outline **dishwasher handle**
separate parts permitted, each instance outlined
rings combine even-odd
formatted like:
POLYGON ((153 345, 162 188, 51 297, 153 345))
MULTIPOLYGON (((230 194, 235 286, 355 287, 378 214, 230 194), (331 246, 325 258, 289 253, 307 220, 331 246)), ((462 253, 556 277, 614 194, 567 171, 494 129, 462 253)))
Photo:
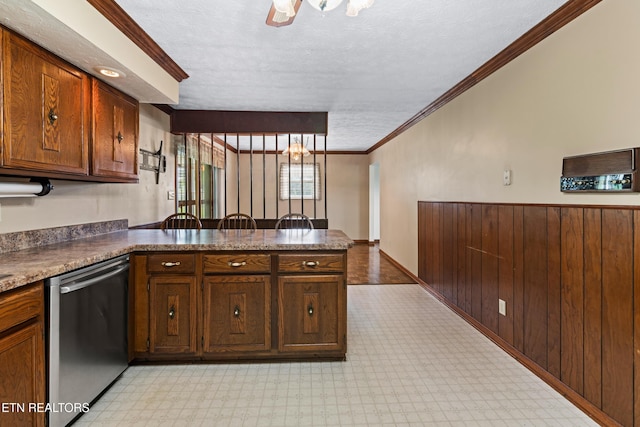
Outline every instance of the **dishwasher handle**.
POLYGON ((60 286, 60 294, 64 294, 76 291, 90 286, 96 283, 114 276, 120 273, 129 269, 129 265, 127 264, 115 269, 107 272, 99 276, 93 277, 87 280, 76 282, 72 285, 68 286, 60 286))

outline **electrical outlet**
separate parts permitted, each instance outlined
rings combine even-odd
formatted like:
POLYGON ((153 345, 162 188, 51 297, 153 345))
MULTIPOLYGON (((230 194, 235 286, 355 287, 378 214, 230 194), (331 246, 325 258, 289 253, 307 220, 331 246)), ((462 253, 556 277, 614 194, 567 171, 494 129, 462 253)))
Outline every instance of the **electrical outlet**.
POLYGON ((499 299, 499 314, 506 316, 506 301, 499 299))
POLYGON ((167 193, 167 199, 170 200, 175 200, 175 191, 171 190, 170 189, 167 193))

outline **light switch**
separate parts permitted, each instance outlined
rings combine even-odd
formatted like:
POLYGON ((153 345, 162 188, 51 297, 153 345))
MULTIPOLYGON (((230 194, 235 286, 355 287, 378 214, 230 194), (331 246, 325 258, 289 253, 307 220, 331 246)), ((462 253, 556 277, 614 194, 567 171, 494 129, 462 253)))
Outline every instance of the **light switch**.
POLYGON ((167 199, 170 200, 175 200, 175 191, 171 190, 167 192, 167 199))
POLYGON ((511 185, 511 170, 507 169, 506 168, 503 172, 503 184, 504 186, 508 186, 511 185))
POLYGON ((506 301, 499 299, 499 314, 506 316, 506 301))

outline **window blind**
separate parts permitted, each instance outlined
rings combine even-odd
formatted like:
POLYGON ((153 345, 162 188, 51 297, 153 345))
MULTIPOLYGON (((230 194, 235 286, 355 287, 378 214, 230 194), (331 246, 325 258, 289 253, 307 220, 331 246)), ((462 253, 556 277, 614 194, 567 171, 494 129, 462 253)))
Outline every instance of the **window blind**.
POLYGON ((281 163, 279 177, 279 193, 281 201, 290 199, 297 200, 303 199, 314 200, 321 200, 321 189, 320 168, 319 163, 303 163, 302 166, 298 163, 281 163))

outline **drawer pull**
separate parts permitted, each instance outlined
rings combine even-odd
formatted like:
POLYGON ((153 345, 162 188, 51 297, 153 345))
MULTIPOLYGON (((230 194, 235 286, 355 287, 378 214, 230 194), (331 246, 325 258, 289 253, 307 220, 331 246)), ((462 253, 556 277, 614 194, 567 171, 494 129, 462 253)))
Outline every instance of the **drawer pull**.
POLYGON ((317 261, 303 261, 302 264, 305 267, 314 268, 319 266, 321 262, 317 261))
POLYGON ((314 311, 313 305, 310 304, 307 308, 308 315, 311 316, 313 315, 314 311))
POLYGON ((240 310, 239 306, 236 305, 234 308, 234 317, 238 318, 240 315, 240 310))
POLYGON ((179 262, 163 262, 160 264, 164 267, 171 268, 169 267, 180 266, 181 264, 181 262, 177 261, 179 262))
POLYGON ((174 319, 176 310, 175 311, 175 307, 172 305, 169 311, 168 315, 170 319, 174 319))
POLYGON ((237 268, 247 265, 245 261, 242 262, 229 262, 228 264, 230 267, 237 268))

